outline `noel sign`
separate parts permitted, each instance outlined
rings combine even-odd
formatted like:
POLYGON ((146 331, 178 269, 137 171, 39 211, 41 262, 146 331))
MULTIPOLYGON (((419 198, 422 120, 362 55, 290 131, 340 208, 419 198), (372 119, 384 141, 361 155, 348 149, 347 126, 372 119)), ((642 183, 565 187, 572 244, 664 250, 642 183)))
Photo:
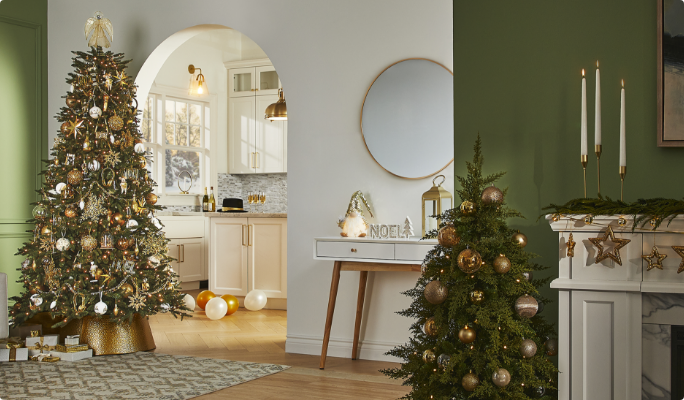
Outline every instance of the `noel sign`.
POLYGON ((409 217, 407 216, 403 226, 401 225, 373 224, 369 224, 369 236, 373 239, 408 239, 415 234, 414 233, 412 223, 409 217))

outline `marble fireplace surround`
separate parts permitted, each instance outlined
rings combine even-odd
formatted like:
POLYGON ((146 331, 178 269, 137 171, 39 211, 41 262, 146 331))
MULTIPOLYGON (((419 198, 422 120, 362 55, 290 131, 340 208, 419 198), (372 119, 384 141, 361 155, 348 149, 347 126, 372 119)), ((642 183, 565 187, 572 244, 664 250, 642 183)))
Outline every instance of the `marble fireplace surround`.
POLYGON ((684 294, 656 293, 643 293, 642 298, 642 400, 671 400, 671 346, 672 342, 671 333, 671 325, 684 325, 684 294))

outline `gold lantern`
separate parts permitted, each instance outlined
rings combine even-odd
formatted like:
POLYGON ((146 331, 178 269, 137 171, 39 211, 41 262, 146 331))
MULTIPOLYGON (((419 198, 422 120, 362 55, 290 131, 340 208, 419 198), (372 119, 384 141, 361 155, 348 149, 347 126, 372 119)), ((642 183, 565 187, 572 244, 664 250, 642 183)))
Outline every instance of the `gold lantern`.
POLYGON ((430 215, 438 215, 449 209, 453 208, 453 195, 440 186, 446 179, 444 175, 438 175, 433 180, 433 187, 422 195, 422 235, 425 236, 426 232, 438 228, 441 221, 440 219, 430 218, 430 215), (435 181, 440 177, 442 178, 441 182, 437 183, 435 181))

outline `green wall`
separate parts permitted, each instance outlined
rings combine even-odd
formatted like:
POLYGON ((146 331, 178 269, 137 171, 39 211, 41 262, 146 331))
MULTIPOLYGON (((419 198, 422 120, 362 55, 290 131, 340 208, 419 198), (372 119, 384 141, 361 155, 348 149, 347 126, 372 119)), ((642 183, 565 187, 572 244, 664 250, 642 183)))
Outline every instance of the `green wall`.
POLYGON ((16 281, 20 275, 17 269, 24 257, 14 256, 18 248, 32 236, 25 231, 33 228, 26 220, 31 218, 32 202, 37 200, 35 191, 40 185, 41 160, 48 156, 47 135, 47 0, 5 0, 0 3, 0 102, 0 187, 3 193, 0 197, 0 272, 8 273, 10 285, 9 296, 18 295, 21 287, 16 281))
MULTIPOLYGON (((684 148, 657 148, 656 140, 656 1, 628 0, 618 2, 605 0, 583 0, 567 1, 528 0, 524 1, 454 1, 455 149, 455 174, 465 174, 464 160, 471 158, 473 143, 478 131, 482 134, 486 172, 508 171, 499 186, 509 188, 508 204, 524 213, 527 219, 511 221, 512 225, 526 234, 529 240, 528 249, 542 256, 541 263, 551 267, 547 275, 557 276, 558 240, 545 221, 535 222, 543 206, 583 196, 580 152, 581 68, 587 69, 588 115, 590 155, 593 148, 595 65, 599 59, 601 69, 603 153, 602 158, 602 195, 619 198, 620 183, 618 173, 620 80, 625 79, 628 170, 625 186, 625 200, 658 197, 683 198, 681 174, 684 163, 684 148)), ((591 157, 588 168, 588 194, 595 197, 597 192, 596 159, 591 157)), ((546 309, 543 314, 553 321, 557 321, 557 303, 546 309)), ((546 293, 557 300, 557 291, 548 288, 546 293)))

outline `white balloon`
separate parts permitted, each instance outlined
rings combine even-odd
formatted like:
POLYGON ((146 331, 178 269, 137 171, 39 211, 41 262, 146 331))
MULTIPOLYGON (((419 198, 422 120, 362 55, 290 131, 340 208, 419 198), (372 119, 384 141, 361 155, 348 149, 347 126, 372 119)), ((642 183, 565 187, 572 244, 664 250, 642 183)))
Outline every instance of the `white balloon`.
POLYGON ((213 298, 206 304, 205 311, 207 317, 212 320, 216 320, 220 319, 226 315, 228 308, 226 301, 220 297, 213 298))
POLYGON ((195 306, 196 306, 196 302, 193 296, 189 294, 186 294, 184 298, 185 306, 194 312, 195 306))
POLYGON ((267 301, 267 296, 263 291, 259 290, 253 290, 248 293, 244 300, 244 306, 249 310, 253 311, 257 311, 261 309, 266 305, 267 301))

